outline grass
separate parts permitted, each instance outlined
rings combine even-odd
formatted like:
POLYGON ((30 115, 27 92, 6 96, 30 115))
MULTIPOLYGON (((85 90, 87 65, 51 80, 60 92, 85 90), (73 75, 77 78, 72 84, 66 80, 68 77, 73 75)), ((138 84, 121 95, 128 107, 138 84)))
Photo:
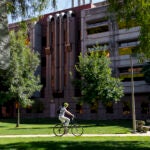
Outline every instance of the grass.
MULTIPOLYGON (((26 134, 53 134, 52 129, 55 124, 59 122, 58 120, 54 119, 53 120, 47 119, 30 119, 22 120, 20 125, 17 129, 16 126, 16 122, 14 119, 10 120, 6 119, 4 119, 0 121, 0 135, 7 135, 26 134)), ((79 124, 83 126, 85 135, 86 134, 116 134, 121 133, 119 134, 128 133, 131 131, 132 124, 132 121, 130 120, 114 120, 112 121, 78 121, 79 124)))
MULTIPOLYGON (((51 137, 47 138, 49 137, 15 138, 0 138, 0 150, 55 150, 53 149, 60 150, 75 150, 79 149, 86 150, 100 150, 130 150, 150 150, 150 141, 148 136, 138 136, 134 136, 132 137, 129 136, 125 137, 51 137)), ((21 127, 16 128, 16 122, 14 119, 10 120, 6 119, 4 121, 4 119, 0 121, 0 135, 17 134, 52 134, 52 128, 57 122, 58 124, 58 120, 54 119, 55 120, 45 119, 35 119, 29 120, 31 119, 22 120, 20 126, 21 127)), ((120 133, 120 134, 125 133, 129 133, 131 130, 132 125, 132 121, 130 120, 114 120, 112 121, 79 121, 79 122, 84 128, 84 133, 86 134, 95 133, 99 133, 104 134, 109 133, 113 134, 120 133)))
POLYGON ((50 138, 13 138, 0 139, 0 150, 75 150, 79 149, 86 150, 111 150, 144 150, 149 150, 150 148, 150 142, 149 137, 52 137, 50 138))

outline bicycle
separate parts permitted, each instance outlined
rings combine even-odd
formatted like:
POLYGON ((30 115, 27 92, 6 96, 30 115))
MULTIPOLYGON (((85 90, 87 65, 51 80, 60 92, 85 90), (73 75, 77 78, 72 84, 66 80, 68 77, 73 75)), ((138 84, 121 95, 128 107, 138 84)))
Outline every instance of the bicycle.
POLYGON ((60 123, 56 124, 53 128, 53 132, 55 135, 60 137, 66 134, 66 130, 67 132, 68 134, 70 129, 71 131, 71 133, 75 136, 81 136, 82 135, 84 130, 83 131, 83 127, 82 127, 78 124, 74 122, 74 118, 72 118, 68 127, 67 128, 64 124, 66 123, 60 123))

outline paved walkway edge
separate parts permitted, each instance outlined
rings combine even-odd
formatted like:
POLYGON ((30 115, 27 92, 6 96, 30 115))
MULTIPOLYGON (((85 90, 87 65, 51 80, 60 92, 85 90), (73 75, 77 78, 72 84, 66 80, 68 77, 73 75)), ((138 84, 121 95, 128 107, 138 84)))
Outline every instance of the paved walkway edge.
MULTIPOLYGON (((97 137, 95 136, 103 137, 107 137, 111 136, 118 137, 116 136, 120 137, 133 136, 150 136, 150 132, 146 132, 148 133, 141 133, 127 134, 84 134, 81 136, 86 137, 97 137)), ((0 135, 0 138, 22 138, 37 137, 55 137, 55 135, 53 134, 41 134, 43 135, 39 134, 41 135, 0 135)), ((66 134, 68 135, 64 135, 63 137, 71 136, 75 136, 71 134, 66 134)))

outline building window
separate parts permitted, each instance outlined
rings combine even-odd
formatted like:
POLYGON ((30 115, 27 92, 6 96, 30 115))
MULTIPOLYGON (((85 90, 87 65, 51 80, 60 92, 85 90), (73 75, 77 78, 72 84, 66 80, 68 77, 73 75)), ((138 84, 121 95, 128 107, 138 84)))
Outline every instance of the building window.
POLYGON ((123 104, 123 115, 129 115, 130 113, 130 103, 128 101, 124 101, 123 104))
POLYGON ((29 105, 26 109, 26 113, 31 113, 32 111, 32 107, 30 106, 29 105))
POLYGON ((82 114, 83 113, 83 109, 81 104, 76 104, 76 113, 82 114))
POLYGON ((95 101, 91 103, 91 108, 90 106, 91 113, 97 113, 98 111, 98 103, 99 102, 95 101))
POLYGON ((41 78, 41 82, 44 88, 46 85, 46 79, 47 78, 43 77, 41 78))
POLYGON ((137 47, 139 45, 139 41, 136 39, 132 39, 134 40, 124 41, 120 41, 118 44, 119 49, 118 52, 119 50, 119 55, 129 55, 133 53, 136 49, 136 45, 137 47))
MULTIPOLYGON (((131 68, 129 67, 122 67, 124 68, 119 68, 120 75, 119 75, 121 80, 124 82, 132 81, 131 80, 131 68)), ((144 80, 144 76, 142 72, 141 74, 142 67, 141 66, 137 66, 133 68, 133 70, 134 74, 133 72, 134 81, 140 81, 144 80)))
POLYGON ((46 36, 42 37, 42 47, 46 47, 46 37, 44 37, 46 36))
POLYGON ((126 47, 122 48, 119 48, 119 53, 120 57, 122 55, 128 55, 132 54, 132 47, 126 47))
POLYGON ((118 22, 118 27, 119 29, 123 29, 127 28, 128 25, 128 28, 134 27, 138 26, 138 24, 135 19, 136 18, 131 18, 129 22, 126 24, 125 20, 122 19, 122 20, 118 22))
POLYGON ((113 112, 113 102, 107 102, 105 105, 106 113, 112 114, 113 112))
POLYGON ((96 27, 87 29, 87 33, 88 35, 95 34, 99 33, 108 32, 109 28, 108 29, 108 25, 103 25, 105 26, 96 27))
POLYGON ((141 113, 144 114, 148 114, 149 112, 149 103, 147 102, 142 102, 141 105, 141 113))
POLYGON ((35 101, 33 105, 33 111, 36 113, 43 113, 44 111, 44 105, 42 101, 40 100, 35 100, 35 101))
POLYGON ((46 57, 42 57, 41 60, 41 66, 44 67, 46 66, 46 57))

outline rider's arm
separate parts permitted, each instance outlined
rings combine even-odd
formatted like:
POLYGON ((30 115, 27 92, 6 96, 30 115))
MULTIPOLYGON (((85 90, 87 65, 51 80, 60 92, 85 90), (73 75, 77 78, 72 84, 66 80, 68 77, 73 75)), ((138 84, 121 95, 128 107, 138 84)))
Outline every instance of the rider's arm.
POLYGON ((75 116, 70 112, 68 110, 64 111, 69 115, 73 117, 75 116))

